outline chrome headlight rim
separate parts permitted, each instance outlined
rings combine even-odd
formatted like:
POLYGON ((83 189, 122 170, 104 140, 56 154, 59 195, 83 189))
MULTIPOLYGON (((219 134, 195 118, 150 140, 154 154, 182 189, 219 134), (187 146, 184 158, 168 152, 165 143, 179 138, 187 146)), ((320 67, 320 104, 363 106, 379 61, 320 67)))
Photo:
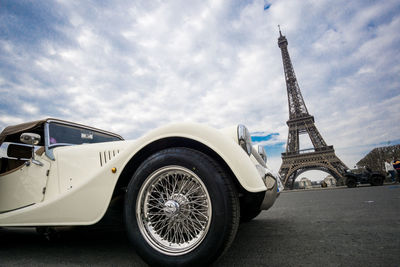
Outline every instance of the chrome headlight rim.
POLYGON ((237 128, 238 143, 249 156, 251 155, 252 151, 252 145, 251 136, 249 131, 245 125, 239 124, 237 128))
POLYGON ((261 158, 263 159, 264 163, 267 163, 267 157, 268 159, 266 151, 264 147, 260 145, 257 146, 257 151, 261 158))

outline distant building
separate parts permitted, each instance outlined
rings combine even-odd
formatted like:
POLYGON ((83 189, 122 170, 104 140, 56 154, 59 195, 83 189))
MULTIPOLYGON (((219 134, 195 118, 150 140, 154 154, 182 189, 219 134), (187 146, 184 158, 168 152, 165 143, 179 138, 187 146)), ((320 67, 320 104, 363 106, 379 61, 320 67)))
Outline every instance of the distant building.
POLYGON ((307 178, 304 177, 300 179, 298 183, 299 183, 299 188, 302 189, 307 189, 312 188, 312 184, 311 180, 310 180, 307 178))
POLYGON ((326 183, 327 187, 331 187, 336 186, 336 180, 332 175, 328 175, 323 181, 326 183))

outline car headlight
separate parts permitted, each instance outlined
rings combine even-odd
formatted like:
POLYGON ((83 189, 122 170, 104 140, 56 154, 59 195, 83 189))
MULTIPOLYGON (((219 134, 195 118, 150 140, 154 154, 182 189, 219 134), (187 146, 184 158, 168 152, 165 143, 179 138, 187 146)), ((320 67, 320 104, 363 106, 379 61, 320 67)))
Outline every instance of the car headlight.
POLYGON ((238 142, 240 146, 244 149, 246 153, 250 156, 252 151, 252 147, 251 136, 249 130, 243 125, 238 125, 237 130, 238 138, 238 142))
POLYGON ((267 163, 267 155, 265 150, 263 146, 259 145, 258 146, 257 150, 258 152, 258 153, 265 163, 267 163))

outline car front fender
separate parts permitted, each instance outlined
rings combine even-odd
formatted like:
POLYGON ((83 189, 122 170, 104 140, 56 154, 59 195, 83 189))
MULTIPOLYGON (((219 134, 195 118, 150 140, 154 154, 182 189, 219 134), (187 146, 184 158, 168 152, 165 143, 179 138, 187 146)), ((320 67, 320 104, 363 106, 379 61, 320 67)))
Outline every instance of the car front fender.
POLYGON ((236 128, 226 129, 221 131, 201 124, 189 123, 178 123, 165 126, 157 129, 134 141, 127 141, 127 145, 123 152, 128 154, 122 157, 127 160, 122 164, 123 168, 128 164, 129 160, 142 150, 149 146, 153 143, 163 139, 174 138, 181 138, 193 140, 204 145, 216 153, 226 164, 230 169, 240 184, 246 191, 253 192, 259 192, 267 190, 267 189, 253 161, 238 144, 234 137, 236 128), (231 132, 231 134, 226 133, 231 132))

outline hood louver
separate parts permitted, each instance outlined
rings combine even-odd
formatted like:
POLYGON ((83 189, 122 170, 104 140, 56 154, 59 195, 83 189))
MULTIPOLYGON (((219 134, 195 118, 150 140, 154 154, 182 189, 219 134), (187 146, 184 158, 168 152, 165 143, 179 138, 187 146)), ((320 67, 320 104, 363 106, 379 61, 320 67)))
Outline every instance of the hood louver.
POLYGON ((101 167, 105 165, 108 162, 117 155, 120 153, 119 149, 115 150, 109 150, 101 152, 99 152, 100 165, 101 167))

